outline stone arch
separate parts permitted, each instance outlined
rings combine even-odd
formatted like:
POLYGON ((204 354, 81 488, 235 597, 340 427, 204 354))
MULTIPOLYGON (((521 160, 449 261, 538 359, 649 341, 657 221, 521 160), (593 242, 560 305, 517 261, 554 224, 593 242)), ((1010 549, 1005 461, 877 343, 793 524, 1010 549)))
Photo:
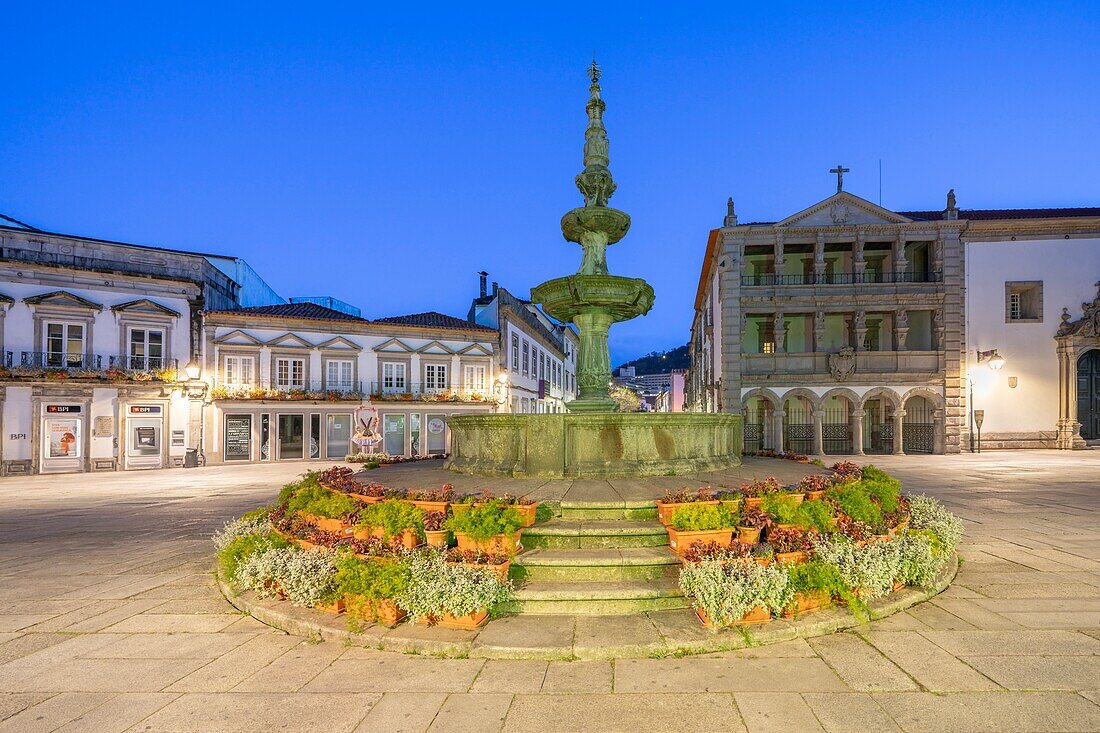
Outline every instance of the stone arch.
POLYGON ((862 416, 860 397, 848 387, 834 387, 826 392, 820 397, 821 445, 822 453, 828 455, 845 455, 858 454, 861 450, 862 436, 859 422, 862 416), (839 400, 830 405, 830 400, 839 400))
POLYGON ((920 396, 931 402, 934 409, 942 410, 944 405, 944 397, 936 391, 926 386, 917 386, 906 391, 900 398, 902 409, 912 396, 920 396))
POLYGON ((821 405, 821 399, 816 393, 809 389, 804 387, 795 387, 783 393, 780 398, 781 402, 785 404, 788 399, 794 397, 804 397, 809 401, 811 408, 815 411, 819 410, 821 405))
POLYGON ((744 394, 741 398, 742 405, 746 403, 754 397, 760 397, 770 402, 773 408, 778 409, 782 406, 782 401, 778 395, 769 388, 759 387, 755 387, 744 394))
POLYGON ((741 397, 741 404, 743 408, 743 450, 750 453, 764 450, 776 450, 781 443, 783 401, 769 388, 757 387, 750 390, 741 397), (762 414, 755 414, 750 408, 752 401, 758 398, 763 402, 762 414), (777 437, 777 429, 780 433, 777 437))
POLYGON ((901 432, 901 445, 904 453, 943 453, 945 428, 944 409, 944 397, 931 388, 919 386, 906 391, 902 397, 902 407, 899 418, 896 422, 897 429, 901 432), (912 400, 918 398, 926 404, 922 405, 912 405, 912 400))
POLYGON ((885 398, 895 410, 900 409, 903 402, 902 397, 896 390, 886 387, 875 387, 864 394, 858 404, 861 411, 865 409, 865 405, 870 399, 879 398, 885 398))
POLYGON ((858 410, 860 421, 858 428, 857 453, 874 454, 888 454, 900 451, 900 444, 895 445, 894 439, 896 419, 901 414, 902 398, 895 389, 880 386, 867 391, 860 400, 858 410), (874 400, 881 400, 885 402, 885 407, 873 408, 868 404, 874 400))
POLYGON ((820 398, 812 391, 802 386, 786 391, 782 396, 782 449, 804 454, 812 454, 819 453, 821 444, 819 431, 821 408, 820 398), (791 400, 804 401, 809 410, 793 410, 789 408, 791 400))
POLYGON ((852 389, 845 387, 834 387, 826 392, 819 398, 822 405, 831 397, 844 397, 851 403, 854 409, 859 407, 862 403, 861 398, 852 389))

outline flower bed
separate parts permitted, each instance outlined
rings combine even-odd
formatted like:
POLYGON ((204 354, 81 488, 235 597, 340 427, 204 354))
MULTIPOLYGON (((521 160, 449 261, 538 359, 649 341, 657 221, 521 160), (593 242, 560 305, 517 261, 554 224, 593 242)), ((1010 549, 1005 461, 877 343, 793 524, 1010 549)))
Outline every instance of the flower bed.
POLYGON ((742 487, 746 505, 736 516, 726 506, 682 508, 681 522, 670 525, 670 546, 684 560, 679 582, 705 626, 722 626, 762 623, 775 616, 799 616, 842 601, 858 614, 864 611, 866 602, 907 586, 929 587, 957 546, 962 533, 961 521, 930 497, 902 495, 899 481, 871 465, 864 468, 841 462, 829 477, 808 478, 785 490, 772 479, 742 487), (717 524, 738 526, 738 541, 715 541, 684 547, 685 536, 673 534, 678 527, 710 526, 717 524), (759 507, 748 506, 748 499, 760 497, 759 507), (724 509, 731 517, 710 517, 724 509), (754 546, 761 532, 767 541, 754 546))

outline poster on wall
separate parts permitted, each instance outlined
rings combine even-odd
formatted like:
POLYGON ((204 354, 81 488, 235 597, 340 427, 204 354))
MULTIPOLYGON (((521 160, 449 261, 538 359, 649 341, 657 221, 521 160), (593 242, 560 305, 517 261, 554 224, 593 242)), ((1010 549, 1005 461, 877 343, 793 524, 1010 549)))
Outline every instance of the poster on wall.
POLYGON ((434 435, 437 435, 443 433, 445 428, 445 421, 441 418, 436 417, 428 420, 427 424, 428 432, 434 435))
POLYGON ((250 460, 251 428, 251 416, 227 416, 225 424, 225 460, 250 460))
POLYGON ((72 458, 79 457, 79 431, 80 421, 76 419, 49 419, 47 423, 49 458, 72 458))

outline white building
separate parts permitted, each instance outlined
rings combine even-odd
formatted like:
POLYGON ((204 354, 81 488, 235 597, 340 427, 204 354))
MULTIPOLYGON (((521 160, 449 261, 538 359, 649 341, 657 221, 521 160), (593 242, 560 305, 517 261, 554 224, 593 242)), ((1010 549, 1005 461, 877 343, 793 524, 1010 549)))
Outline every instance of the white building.
POLYGON ((556 323, 532 302, 518 298, 494 281, 490 293, 487 283, 487 272, 480 274, 480 296, 473 301, 468 316, 469 320, 499 330, 498 367, 507 376, 505 410, 516 413, 557 413, 566 411, 565 405, 577 397, 576 367, 579 338, 571 326, 556 323))

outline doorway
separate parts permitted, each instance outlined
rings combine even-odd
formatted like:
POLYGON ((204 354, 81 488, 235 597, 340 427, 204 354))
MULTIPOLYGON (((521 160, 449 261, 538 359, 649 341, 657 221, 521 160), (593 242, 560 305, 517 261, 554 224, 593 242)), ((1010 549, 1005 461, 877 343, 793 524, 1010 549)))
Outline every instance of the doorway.
POLYGON ((1077 362, 1077 420, 1081 425, 1080 435, 1085 440, 1100 440, 1100 350, 1094 349, 1086 353, 1077 362))
POLYGON ((281 414, 277 416, 278 438, 278 449, 277 458, 281 460, 288 459, 304 459, 304 414, 281 414))

